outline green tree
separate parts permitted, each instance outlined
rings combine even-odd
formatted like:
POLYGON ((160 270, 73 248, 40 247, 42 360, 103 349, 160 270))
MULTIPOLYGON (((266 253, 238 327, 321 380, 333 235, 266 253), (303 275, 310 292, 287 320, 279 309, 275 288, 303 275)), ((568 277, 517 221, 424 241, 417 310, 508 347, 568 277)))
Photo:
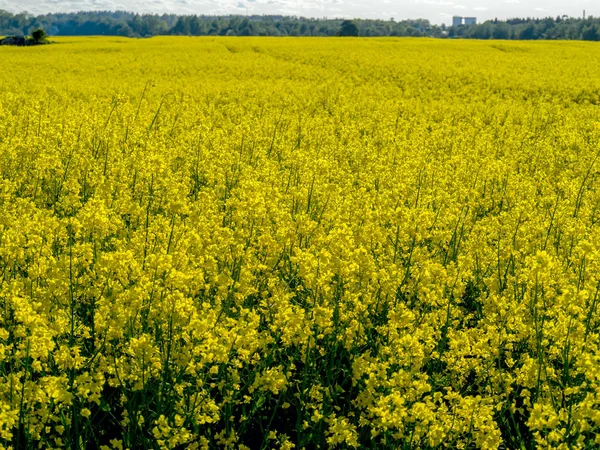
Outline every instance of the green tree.
POLYGON ((492 33, 492 38, 495 39, 510 39, 511 35, 511 29, 509 25, 503 22, 501 23, 497 23, 494 27, 492 33))
POLYGON ((34 30, 31 35, 33 39, 36 43, 41 43, 45 41, 47 37, 47 35, 44 29, 40 28, 37 28, 39 29, 34 30))
POLYGON ((353 36, 355 37, 359 35, 359 31, 357 25, 353 22, 349 20, 344 20, 341 26, 339 33, 340 36, 353 36))
POLYGON ((202 24, 197 16, 192 16, 187 22, 187 30, 188 28, 187 34, 190 34, 194 36, 200 36, 205 33, 203 33, 202 24))
POLYGON ((536 31, 535 26, 533 23, 530 23, 524 27, 519 34, 519 39, 522 40, 531 40, 536 39, 536 31))
POLYGON ((177 20, 176 24, 172 27, 171 32, 172 34, 179 35, 190 35, 191 33, 190 25, 189 21, 187 17, 179 17, 177 20))
POLYGON ((600 36, 597 25, 590 25, 586 27, 585 27, 583 31, 582 36, 583 40, 591 41, 595 41, 599 40, 600 36))

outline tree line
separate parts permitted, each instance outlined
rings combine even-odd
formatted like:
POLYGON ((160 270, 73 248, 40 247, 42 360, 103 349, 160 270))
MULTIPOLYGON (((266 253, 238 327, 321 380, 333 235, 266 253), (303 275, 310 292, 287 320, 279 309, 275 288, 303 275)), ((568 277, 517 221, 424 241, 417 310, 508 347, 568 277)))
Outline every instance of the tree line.
POLYGON ((42 29, 52 36, 112 35, 130 37, 148 37, 160 35, 219 36, 330 36, 349 35, 372 36, 398 36, 450 38, 531 40, 539 39, 600 40, 600 18, 591 17, 584 19, 564 17, 533 18, 486 21, 480 24, 452 27, 434 25, 424 19, 394 21, 394 19, 386 20, 357 19, 350 21, 339 19, 321 19, 273 15, 232 15, 224 16, 156 14, 139 14, 122 11, 104 11, 46 14, 37 16, 26 13, 14 14, 0 10, 0 35, 29 35, 33 30, 42 29))
POLYGON ((596 41, 600 40, 600 18, 590 17, 585 19, 562 16, 557 17, 514 19, 502 21, 497 19, 484 22, 480 24, 467 26, 451 27, 447 30, 449 37, 457 37, 475 39, 537 40, 581 40, 596 41))
MULTIPOLYGON (((27 13, 15 14, 0 10, 0 35, 29 35, 33 29, 43 28, 50 36, 113 35, 131 37, 148 37, 160 35, 178 35, 201 36, 206 35, 223 36, 337 36, 349 27, 342 27, 344 19, 319 19, 272 15, 267 16, 261 15, 244 16, 238 15, 220 16, 190 15, 184 16, 168 14, 138 14, 121 11, 113 12, 109 11, 66 13, 57 13, 35 16, 27 13)), ((429 36, 436 33, 435 28, 426 19, 400 21, 388 20, 356 20, 352 21, 361 36, 429 36)))

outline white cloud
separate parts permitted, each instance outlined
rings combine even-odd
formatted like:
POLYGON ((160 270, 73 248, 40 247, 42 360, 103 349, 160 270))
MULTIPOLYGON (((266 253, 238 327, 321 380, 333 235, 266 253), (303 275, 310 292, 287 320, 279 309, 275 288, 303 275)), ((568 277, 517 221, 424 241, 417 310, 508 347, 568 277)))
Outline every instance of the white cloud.
POLYGON ((419 3, 427 5, 442 6, 440 7, 449 6, 454 6, 454 2, 446 0, 413 0, 416 2, 414 3, 419 3))

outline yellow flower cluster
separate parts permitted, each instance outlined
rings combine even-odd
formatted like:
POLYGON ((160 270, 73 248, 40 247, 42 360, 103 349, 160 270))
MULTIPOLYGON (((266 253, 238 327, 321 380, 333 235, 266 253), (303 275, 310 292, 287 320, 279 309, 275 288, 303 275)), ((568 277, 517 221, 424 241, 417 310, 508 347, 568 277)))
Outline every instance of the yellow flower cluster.
POLYGON ((313 448, 594 448, 600 445, 600 85, 600 48, 586 43, 504 43, 392 39, 240 39, 207 37, 131 40, 112 38, 62 38, 56 45, 28 49, 0 48, 0 59, 6 68, 0 91, 0 448, 204 449, 313 448))

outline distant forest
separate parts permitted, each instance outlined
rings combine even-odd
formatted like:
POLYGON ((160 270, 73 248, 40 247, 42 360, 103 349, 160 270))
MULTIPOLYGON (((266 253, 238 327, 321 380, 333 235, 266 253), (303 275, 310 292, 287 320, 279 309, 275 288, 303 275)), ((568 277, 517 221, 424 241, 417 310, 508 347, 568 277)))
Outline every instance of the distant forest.
MULTIPOLYGON (((92 12, 60 13, 35 16, 27 13, 15 14, 0 10, 0 35, 27 35, 37 28, 42 28, 51 36, 113 35, 131 37, 148 37, 160 35, 225 36, 335 36, 340 34, 344 19, 319 19, 283 16, 242 16, 238 15, 224 16, 191 16, 140 14, 120 11, 114 12, 92 12)), ((462 25, 457 27, 437 26, 424 19, 395 21, 391 20, 370 20, 356 19, 351 21, 357 26, 359 36, 400 36, 452 38, 530 40, 543 39, 587 40, 600 41, 600 18, 589 17, 585 19, 565 17, 537 19, 531 18, 487 21, 476 25, 462 25)))

